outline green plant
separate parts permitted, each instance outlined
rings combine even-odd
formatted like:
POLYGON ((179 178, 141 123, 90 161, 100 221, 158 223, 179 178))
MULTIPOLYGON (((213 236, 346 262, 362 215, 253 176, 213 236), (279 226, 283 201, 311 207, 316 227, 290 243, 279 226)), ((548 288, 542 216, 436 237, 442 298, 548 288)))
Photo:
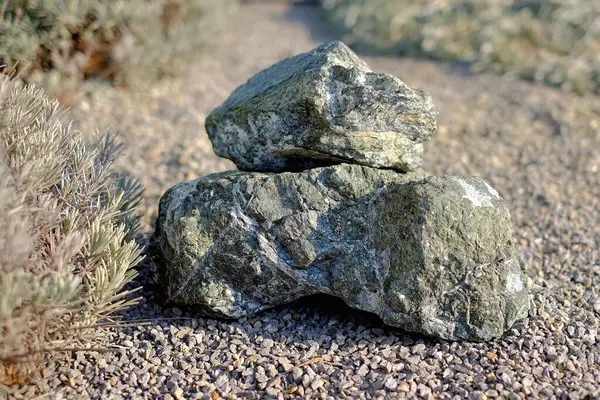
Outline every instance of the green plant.
POLYGON ((66 114, 57 101, 49 99, 43 91, 0 76, 0 351, 0 390, 9 391, 9 384, 24 383, 24 378, 15 378, 14 365, 27 366, 49 353, 66 350, 82 349, 94 332, 90 327, 98 323, 112 322, 111 315, 132 303, 126 297, 132 292, 120 290, 137 275, 132 268, 140 261, 141 247, 133 238, 137 234, 138 220, 135 210, 143 191, 135 180, 115 174, 110 167, 121 149, 114 137, 108 134, 100 136, 92 143, 85 143, 75 125, 61 123, 66 114))
POLYGON ((236 7, 238 0, 8 0, 0 0, 0 56, 10 68, 17 64, 23 67, 29 64, 29 72, 34 74, 29 81, 39 83, 51 81, 59 82, 55 86, 64 86, 65 81, 71 84, 90 77, 108 78, 116 85, 141 83, 177 72, 191 57, 213 44, 226 23, 226 19, 236 7), (38 73, 42 71, 50 71, 55 76, 49 79, 38 73))
POLYGON ((515 74, 525 79, 544 83, 580 93, 600 92, 600 2, 593 0, 421 0, 400 1, 387 0, 322 0, 328 21, 343 32, 343 39, 353 45, 403 55, 424 56, 440 60, 470 62, 476 70, 490 70, 501 73, 515 74))

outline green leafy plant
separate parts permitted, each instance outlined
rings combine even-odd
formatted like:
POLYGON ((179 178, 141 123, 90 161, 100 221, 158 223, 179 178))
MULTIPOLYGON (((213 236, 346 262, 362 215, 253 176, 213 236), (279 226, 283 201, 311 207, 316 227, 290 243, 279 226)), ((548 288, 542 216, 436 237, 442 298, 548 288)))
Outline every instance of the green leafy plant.
POLYGON ((560 87, 583 94, 589 92, 600 94, 600 2, 593 0, 415 0, 405 1, 383 0, 323 0, 323 6, 329 21, 343 33, 343 39, 354 46, 402 55, 424 56, 440 60, 468 62, 477 70, 490 70, 500 73, 513 74, 525 79, 560 87))
POLYGON ((135 180, 116 174, 111 167, 121 148, 111 134, 100 135, 93 143, 86 143, 74 125, 61 122, 67 116, 58 101, 49 99, 43 91, 0 75, 0 352, 0 389, 9 392, 12 385, 26 382, 28 373, 35 370, 31 363, 42 359, 44 355, 58 351, 84 349, 95 332, 91 327, 98 323, 114 323, 111 315, 131 304, 127 296, 132 292, 121 289, 137 275, 133 268, 141 259, 141 247, 133 238, 138 234, 139 218, 135 210, 142 194, 142 188, 135 180), (21 373, 15 369, 15 364, 21 368, 21 373))

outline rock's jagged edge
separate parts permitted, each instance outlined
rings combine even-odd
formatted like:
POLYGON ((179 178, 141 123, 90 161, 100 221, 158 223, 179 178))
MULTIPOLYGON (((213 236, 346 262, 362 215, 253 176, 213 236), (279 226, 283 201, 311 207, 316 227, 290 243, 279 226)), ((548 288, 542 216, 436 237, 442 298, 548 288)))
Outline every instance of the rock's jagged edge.
POLYGON ((340 297, 350 306, 379 315, 386 324, 444 339, 457 340, 488 340, 499 337, 518 319, 525 317, 528 309, 527 287, 514 249, 508 208, 498 194, 482 180, 474 178, 426 177, 423 173, 405 174, 348 164, 315 169, 299 173, 266 174, 232 171, 209 176, 175 186, 163 196, 150 252, 161 285, 171 302, 196 306, 207 315, 235 318, 247 315, 315 293, 324 293, 340 297))
POLYGON ((332 164, 349 163, 407 171, 418 170, 421 166, 424 143, 435 134, 437 113, 430 96, 426 91, 412 89, 399 79, 391 75, 373 72, 359 57, 342 42, 335 41, 282 61, 256 74, 232 93, 228 99, 207 117, 205 125, 216 154, 234 161, 239 169, 250 171, 280 172, 285 171, 299 171, 332 164))

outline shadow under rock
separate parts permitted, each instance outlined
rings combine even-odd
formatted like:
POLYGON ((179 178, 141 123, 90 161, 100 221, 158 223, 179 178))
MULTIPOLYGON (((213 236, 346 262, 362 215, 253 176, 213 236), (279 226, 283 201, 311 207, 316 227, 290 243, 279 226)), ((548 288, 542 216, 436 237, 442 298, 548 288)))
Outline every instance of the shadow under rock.
POLYGON ((183 306, 167 302, 162 289, 153 279, 149 264, 145 260, 136 268, 140 274, 126 286, 126 290, 138 289, 130 298, 139 298, 139 303, 121 312, 119 316, 121 321, 129 325, 135 325, 137 321, 142 325, 169 327, 173 326, 177 328, 216 326, 218 330, 230 331, 238 328, 245 332, 249 339, 253 340, 260 336, 279 337, 289 344, 301 344, 307 341, 321 341, 323 337, 334 337, 338 334, 349 336, 364 335, 364 339, 375 338, 386 338, 388 342, 408 346, 418 343, 423 343, 429 347, 439 342, 425 336, 385 325, 377 315, 349 307, 341 299, 323 294, 316 294, 260 312, 255 315, 238 319, 222 319, 206 316, 192 306, 183 306), (273 331, 268 327, 272 321, 286 326, 283 330, 273 331))

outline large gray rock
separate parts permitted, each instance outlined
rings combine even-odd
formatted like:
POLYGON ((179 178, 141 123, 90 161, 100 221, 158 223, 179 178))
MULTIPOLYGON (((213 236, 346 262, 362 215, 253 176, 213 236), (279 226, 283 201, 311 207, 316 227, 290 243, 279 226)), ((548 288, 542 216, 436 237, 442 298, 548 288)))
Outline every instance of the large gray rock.
POLYGON ((411 171, 420 168, 424 143, 435 134, 437 112, 428 93, 412 89, 395 76, 372 72, 360 58, 341 42, 332 42, 305 53, 286 59, 255 75, 245 84, 237 88, 226 101, 208 116, 205 123, 209 137, 217 154, 233 160, 239 169, 251 171, 299 171, 315 167, 343 163, 349 163, 411 171))
POLYGON ((444 339, 487 340, 498 337, 529 310, 527 290, 513 244, 509 211, 497 192, 479 178, 427 177, 421 172, 406 174, 354 165, 343 164, 296 173, 268 174, 233 171, 211 175, 173 187, 162 197, 151 253, 157 277, 170 301, 185 305, 197 305, 200 311, 210 315, 235 318, 247 315, 315 293, 325 293, 339 297, 352 307, 375 313, 390 325, 444 339))

